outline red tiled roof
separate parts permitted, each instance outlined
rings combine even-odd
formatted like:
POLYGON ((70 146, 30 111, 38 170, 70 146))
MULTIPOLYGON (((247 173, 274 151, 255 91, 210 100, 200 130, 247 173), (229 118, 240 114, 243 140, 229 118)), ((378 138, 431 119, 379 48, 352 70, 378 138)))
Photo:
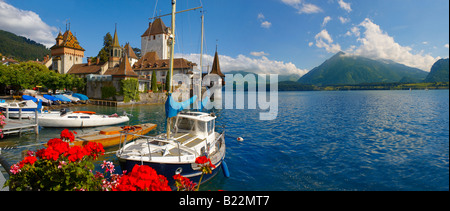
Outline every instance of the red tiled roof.
MULTIPOLYGON (((78 50, 85 51, 80 45, 77 39, 72 33, 70 30, 67 30, 62 37, 63 43, 62 41, 61 45, 56 44, 49 49, 54 49, 64 47, 70 48, 78 50)), ((61 39, 61 34, 59 34, 57 38, 57 39, 61 39)))
POLYGON ((104 75, 121 76, 127 76, 134 77, 138 77, 138 74, 135 73, 131 67, 131 66, 128 60, 128 56, 126 54, 124 58, 122 58, 122 61, 118 67, 111 68, 106 71, 104 75))
POLYGON ((131 47, 129 43, 127 43, 124 48, 125 53, 127 54, 129 58, 131 58, 138 59, 138 58, 131 47))
MULTIPOLYGON (((169 69, 169 64, 170 60, 168 59, 159 59, 159 58, 156 52, 148 52, 132 66, 134 70, 153 69, 169 69)), ((174 69, 190 69, 197 65, 197 64, 187 60, 183 58, 175 58, 174 61, 174 69)))
POLYGON ((101 72, 101 67, 106 63, 93 64, 89 65, 85 63, 86 64, 76 64, 71 67, 68 72, 68 74, 100 74, 101 72))
POLYGON ((150 22, 148 28, 141 37, 153 35, 167 33, 165 34, 169 33, 169 31, 170 27, 166 27, 166 26, 163 21, 159 18, 158 18, 152 23, 150 22))

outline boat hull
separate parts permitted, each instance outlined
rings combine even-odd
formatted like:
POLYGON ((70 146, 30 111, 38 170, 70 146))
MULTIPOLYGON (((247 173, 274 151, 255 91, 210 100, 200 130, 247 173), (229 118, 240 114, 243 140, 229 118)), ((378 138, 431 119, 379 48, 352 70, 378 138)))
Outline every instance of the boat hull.
POLYGON ((128 117, 124 117, 106 118, 102 119, 98 118, 86 119, 76 118, 78 119, 64 118, 41 117, 38 117, 38 122, 39 126, 45 127, 72 128, 76 128, 93 127, 102 126, 115 125, 127 122, 129 119, 128 117))
MULTIPOLYGON (((173 178, 177 171, 177 170, 182 169, 181 175, 188 178, 193 182, 198 184, 201 176, 201 171, 192 169, 192 167, 196 163, 157 163, 145 161, 127 160, 119 158, 119 162, 122 170, 125 170, 130 173, 135 165, 145 165, 150 167, 154 169, 157 173, 166 177, 168 181, 169 186, 175 189, 175 182, 173 178)), ((205 174, 202 179, 201 184, 205 183, 214 177, 220 170, 223 158, 216 163, 213 164, 217 167, 213 169, 211 174, 205 174)))
POLYGON ((129 131, 129 135, 121 137, 120 131, 124 131, 120 127, 116 127, 108 128, 103 130, 99 133, 88 135, 77 137, 73 143, 73 145, 78 146, 83 146, 87 144, 89 142, 93 142, 100 143, 105 147, 110 147, 118 145, 120 142, 122 137, 122 141, 126 138, 127 141, 131 141, 139 137, 134 135, 144 135, 151 131, 152 130, 158 126, 156 124, 152 124, 148 123, 150 124, 146 124, 134 125, 143 129, 133 131, 129 131), (107 134, 106 132, 103 134, 100 133, 104 131, 109 131, 113 133, 114 134, 107 134))

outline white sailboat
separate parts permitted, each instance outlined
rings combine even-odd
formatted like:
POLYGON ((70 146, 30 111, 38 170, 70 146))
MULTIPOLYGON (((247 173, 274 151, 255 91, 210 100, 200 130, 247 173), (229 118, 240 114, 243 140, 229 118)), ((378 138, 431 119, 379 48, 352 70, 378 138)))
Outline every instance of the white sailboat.
MULTIPOLYGON (((201 177, 200 166, 195 163, 196 157, 205 156, 210 159, 215 168, 212 169, 212 174, 204 175, 201 181, 203 183, 207 181, 217 174, 221 166, 223 169, 226 148, 224 134, 215 131, 215 125, 216 115, 203 112, 182 112, 182 110, 194 102, 197 96, 195 96, 188 101, 180 103, 175 102, 171 94, 173 90, 169 90, 169 96, 166 102, 167 132, 154 137, 144 136, 131 143, 124 142, 119 145, 119 149, 116 154, 122 169, 130 172, 136 164, 150 166, 160 174, 165 176, 169 182, 169 184, 173 184, 173 176, 178 173, 194 182, 198 183, 201 177), (171 129, 173 120, 174 120, 173 129, 171 129)), ((174 43, 175 29, 176 0, 172 0, 172 24, 171 28, 172 32, 169 73, 171 79, 173 74, 174 43)), ((170 86, 173 80, 169 80, 170 86)))
POLYGON ((114 125, 124 123, 129 121, 129 117, 125 115, 121 116, 117 115, 103 115, 95 114, 95 112, 75 111, 71 112, 67 112, 63 109, 62 111, 44 112, 38 115, 38 122, 39 126, 46 127, 71 128, 79 128, 92 127, 114 125))

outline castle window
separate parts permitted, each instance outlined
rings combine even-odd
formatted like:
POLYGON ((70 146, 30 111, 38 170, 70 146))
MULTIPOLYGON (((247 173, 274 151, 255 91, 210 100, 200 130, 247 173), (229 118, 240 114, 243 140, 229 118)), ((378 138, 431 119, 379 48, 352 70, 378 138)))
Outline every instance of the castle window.
POLYGON ((153 34, 153 40, 157 39, 156 38, 155 34, 154 36, 153 34))
POLYGON ((116 48, 114 51, 114 57, 117 57, 118 53, 116 48))

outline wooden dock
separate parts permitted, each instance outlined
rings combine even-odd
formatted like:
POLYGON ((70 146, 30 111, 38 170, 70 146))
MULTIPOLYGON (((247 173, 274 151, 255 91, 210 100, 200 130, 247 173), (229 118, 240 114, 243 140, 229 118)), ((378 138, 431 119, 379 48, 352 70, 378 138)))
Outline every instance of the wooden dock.
POLYGON ((6 122, 6 126, 5 124, 2 129, 2 133, 5 135, 10 134, 18 134, 20 135, 24 132, 31 131, 35 131, 35 134, 39 134, 38 117, 38 112, 36 108, 35 113, 35 118, 33 119, 25 119, 21 118, 21 109, 20 108, 19 119, 10 119, 9 117, 8 108, 4 114, 6 118, 4 121, 6 122))
POLYGON ((96 105, 109 106, 113 107, 117 107, 118 102, 116 101, 114 101, 102 100, 91 99, 89 100, 91 104, 96 105))

